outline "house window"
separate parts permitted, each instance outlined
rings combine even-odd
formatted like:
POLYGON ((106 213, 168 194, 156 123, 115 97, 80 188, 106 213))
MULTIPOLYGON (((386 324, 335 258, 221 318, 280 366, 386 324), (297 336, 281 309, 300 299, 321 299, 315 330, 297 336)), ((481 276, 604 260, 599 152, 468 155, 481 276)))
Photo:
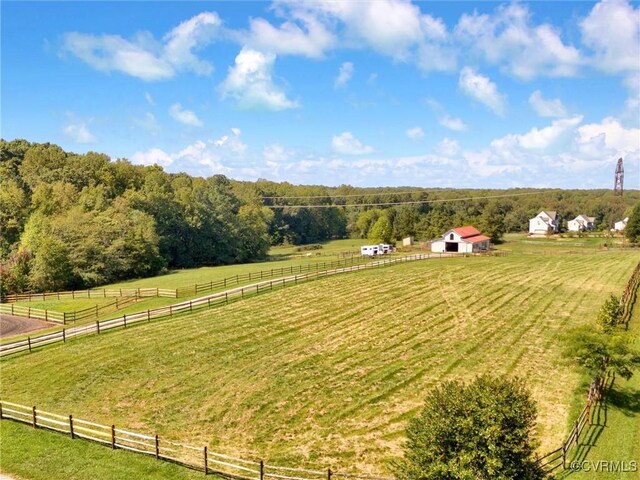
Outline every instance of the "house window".
POLYGON ((452 232, 450 235, 450 240, 454 240, 454 235, 452 232))

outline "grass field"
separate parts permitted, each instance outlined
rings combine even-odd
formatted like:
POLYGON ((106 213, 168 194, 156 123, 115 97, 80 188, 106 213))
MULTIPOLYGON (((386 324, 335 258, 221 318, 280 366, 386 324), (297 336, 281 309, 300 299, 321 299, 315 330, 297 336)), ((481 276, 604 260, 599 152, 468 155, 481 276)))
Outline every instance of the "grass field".
POLYGON ((324 467, 385 473, 389 460, 399 454, 406 421, 417 412, 427 391, 444 379, 466 379, 483 372, 525 376, 538 404, 541 451, 557 448, 568 428, 571 405, 584 398, 584 392, 575 393, 582 378, 571 366, 561 359, 562 333, 571 326, 590 322, 608 293, 619 294, 639 258, 635 253, 617 253, 544 257, 517 255, 502 257, 431 260, 342 276, 293 287, 210 311, 71 342, 2 361, 1 397, 52 411, 73 414, 107 424, 113 423, 199 445, 208 443, 212 449, 286 465, 324 467))

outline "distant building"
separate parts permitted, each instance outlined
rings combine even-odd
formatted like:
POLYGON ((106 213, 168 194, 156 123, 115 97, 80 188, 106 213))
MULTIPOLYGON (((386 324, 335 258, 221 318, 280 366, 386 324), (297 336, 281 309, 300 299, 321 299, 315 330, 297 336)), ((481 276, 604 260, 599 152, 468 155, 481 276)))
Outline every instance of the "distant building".
POLYGON ((574 232, 589 231, 595 229, 595 217, 591 217, 584 215, 578 215, 575 219, 568 221, 568 230, 574 232))
POLYGON ((620 232, 624 230, 628 222, 629 218, 627 216, 626 218, 614 224, 614 229, 612 230, 620 232))
POLYGON ((403 239, 402 242, 403 247, 406 246, 413 246, 414 242, 414 237, 410 236, 403 239))
POLYGON ((465 226, 448 230, 441 239, 436 239, 431 242, 431 252, 471 253, 486 251, 490 250, 490 237, 480 234, 482 233, 472 226, 465 226))
POLYGON ((556 233, 559 231, 557 211, 541 211, 537 216, 529 220, 529 234, 536 234, 545 235, 549 233, 556 233))

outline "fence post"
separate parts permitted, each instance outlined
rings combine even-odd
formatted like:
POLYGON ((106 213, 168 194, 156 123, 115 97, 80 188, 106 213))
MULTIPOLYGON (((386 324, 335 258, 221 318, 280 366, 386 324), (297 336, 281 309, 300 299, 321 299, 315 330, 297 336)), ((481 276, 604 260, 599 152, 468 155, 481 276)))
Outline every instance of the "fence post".
POLYGON ((100 334, 100 325, 99 321, 96 321, 97 333, 100 334))
POLYGON ((225 303, 228 304, 228 292, 225 292, 225 303))
POLYGON ((189 301, 190 312, 192 312, 192 301, 189 301))
POLYGON ((262 460, 260 460, 260 480, 264 480, 264 461, 262 460))
POLYGON ((330 468, 328 468, 327 473, 327 480, 331 480, 332 478, 332 472, 330 468))
POLYGON ((2 408, 2 404, 0 401, 0 421, 3 417, 2 408))
POLYGON ((150 311, 148 308, 147 313, 147 317, 149 323, 150 321, 150 311))
POLYGON ((204 446, 204 472, 206 476, 208 473, 208 457, 207 446, 204 446))
POLYGON ((156 433, 155 440, 155 455, 156 459, 159 459, 159 437, 156 433))
POLYGON ((67 329, 63 328, 62 333, 63 343, 66 343, 66 330, 67 329))
POLYGON ((45 309, 45 321, 48 321, 48 309, 45 309))
POLYGON ((33 351, 32 350, 32 348, 30 336, 28 338, 28 344, 29 352, 33 351))
POLYGON ((115 444, 116 439, 115 434, 115 425, 112 425, 111 428, 111 443, 112 449, 115 449, 116 447, 116 442, 115 444))
POLYGON ((36 406, 33 406, 32 409, 32 425, 34 429, 37 427, 37 421, 36 406))
POLYGON ((69 415, 69 421, 70 433, 71 439, 72 439, 76 438, 74 436, 73 423, 73 419, 72 415, 69 415))
POLYGON ((126 314, 123 315, 124 327, 125 328, 127 328, 127 324, 126 315, 126 314))

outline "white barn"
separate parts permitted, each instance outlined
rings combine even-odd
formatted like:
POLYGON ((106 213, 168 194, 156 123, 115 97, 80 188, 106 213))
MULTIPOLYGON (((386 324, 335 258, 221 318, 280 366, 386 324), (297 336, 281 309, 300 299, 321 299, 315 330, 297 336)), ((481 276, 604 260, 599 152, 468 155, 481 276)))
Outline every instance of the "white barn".
POLYGON ((442 237, 431 242, 431 248, 432 252, 445 253, 443 252, 460 253, 474 253, 490 250, 490 237, 480 234, 482 233, 472 226, 464 226, 448 230, 442 237))
POLYGON ((621 221, 615 223, 614 226, 614 231, 618 231, 619 232, 624 231, 629 219, 627 216, 626 218, 621 221))
POLYGON ((529 220, 529 234, 545 235, 549 233, 557 233, 559 230, 557 213, 554 211, 541 211, 537 216, 529 220))
POLYGON ((591 217, 580 214, 575 219, 568 221, 568 230, 570 231, 577 232, 591 230, 595 229, 595 217, 591 217))

